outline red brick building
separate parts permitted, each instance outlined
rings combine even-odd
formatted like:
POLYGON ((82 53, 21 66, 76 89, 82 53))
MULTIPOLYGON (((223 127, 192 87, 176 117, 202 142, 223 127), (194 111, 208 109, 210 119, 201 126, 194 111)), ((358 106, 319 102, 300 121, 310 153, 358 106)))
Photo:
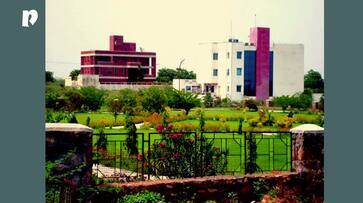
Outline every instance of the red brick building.
POLYGON ((123 36, 112 35, 109 39, 109 50, 99 50, 81 51, 81 69, 80 71, 81 75, 98 75, 100 84, 124 84, 136 82, 151 83, 155 81, 156 77, 156 52, 140 52, 136 51, 136 43, 124 42, 123 36))

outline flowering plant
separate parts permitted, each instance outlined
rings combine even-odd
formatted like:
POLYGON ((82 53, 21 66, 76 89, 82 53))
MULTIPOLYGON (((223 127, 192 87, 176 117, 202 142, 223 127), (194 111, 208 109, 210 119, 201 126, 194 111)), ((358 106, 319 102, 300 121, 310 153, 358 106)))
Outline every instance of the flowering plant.
POLYGON ((158 175, 167 176, 170 178, 180 178, 223 174, 227 165, 227 152, 213 146, 213 141, 204 138, 203 136, 193 132, 187 132, 183 130, 174 130, 173 125, 165 123, 156 125, 156 129, 161 136, 161 140, 156 140, 152 146, 150 157, 152 166, 151 167, 151 173, 158 175))

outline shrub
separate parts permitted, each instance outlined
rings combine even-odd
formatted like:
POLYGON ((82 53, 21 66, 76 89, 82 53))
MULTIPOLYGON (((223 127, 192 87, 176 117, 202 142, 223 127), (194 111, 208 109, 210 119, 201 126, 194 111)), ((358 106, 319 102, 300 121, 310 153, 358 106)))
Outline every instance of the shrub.
POLYGON ((283 118, 281 118, 276 121, 276 125, 280 128, 284 129, 291 128, 294 120, 293 118, 285 117, 283 118))
POLYGON ((210 123, 207 123, 204 128, 206 130, 204 131, 211 132, 218 132, 223 131, 222 125, 219 123, 212 123, 214 124, 210 123))
POLYGON ((243 100, 242 102, 242 106, 245 108, 247 108, 251 111, 256 111, 258 110, 257 103, 255 100, 251 99, 246 99, 248 100, 243 100))
POLYGON ((213 106, 213 99, 210 93, 209 92, 207 93, 206 94, 203 99, 203 103, 206 108, 214 107, 213 106))
POLYGON ((260 118, 251 118, 253 119, 249 119, 248 122, 249 126, 252 127, 257 127, 258 123, 260 122, 259 119, 260 118))
POLYGON ((229 152, 220 150, 219 148, 213 147, 213 141, 209 141, 202 137, 196 138, 194 134, 173 131, 175 127, 169 124, 167 126, 159 124, 157 127, 158 132, 161 133, 162 140, 153 144, 151 152, 151 160, 154 170, 153 172, 159 175, 167 176, 170 178, 179 178, 214 175, 224 173, 227 165, 227 161, 226 157, 229 152))
POLYGON ((158 113, 154 113, 149 116, 142 119, 144 120, 142 121, 150 123, 151 127, 155 127, 157 124, 161 123, 162 119, 162 115, 158 113))
POLYGON ((84 105, 88 107, 90 110, 95 111, 99 109, 102 105, 104 101, 104 99, 105 91, 103 90, 98 89, 94 87, 83 87, 79 90, 80 94, 84 97, 84 105))
POLYGON ((144 109, 150 112, 161 113, 163 110, 164 112, 164 107, 167 106, 167 98, 165 92, 160 89, 160 88, 153 86, 152 87, 145 89, 141 90, 140 92, 142 99, 141 103, 143 108, 144 109))
POLYGON ((121 199, 119 199, 118 203, 162 203, 166 202, 164 197, 159 193, 146 191, 142 191, 135 194, 130 195, 126 195, 121 199))
POLYGON ((128 136, 126 140, 127 144, 127 148, 130 155, 134 155, 138 154, 137 141, 137 135, 136 133, 137 129, 134 122, 133 122, 132 118, 127 115, 126 114, 125 123, 125 129, 127 130, 128 136))
POLYGON ((189 132, 196 131, 198 129, 198 125, 191 124, 187 123, 175 122, 177 123, 173 123, 173 129, 176 131, 185 131, 189 132))

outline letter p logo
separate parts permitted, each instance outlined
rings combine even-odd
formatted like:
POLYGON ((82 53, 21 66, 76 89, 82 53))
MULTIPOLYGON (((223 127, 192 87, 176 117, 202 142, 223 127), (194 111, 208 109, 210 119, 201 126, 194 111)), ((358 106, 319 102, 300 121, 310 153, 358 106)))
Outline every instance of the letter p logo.
POLYGON ((38 13, 37 11, 33 9, 34 10, 27 11, 29 10, 23 10, 22 21, 22 26, 25 27, 29 27, 29 23, 30 21, 31 25, 34 25, 38 18, 38 13))

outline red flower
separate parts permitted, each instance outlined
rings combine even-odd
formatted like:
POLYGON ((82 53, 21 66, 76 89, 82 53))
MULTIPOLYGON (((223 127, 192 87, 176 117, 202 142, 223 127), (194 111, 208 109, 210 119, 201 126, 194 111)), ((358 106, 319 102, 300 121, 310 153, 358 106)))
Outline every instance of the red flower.
POLYGON ((163 161, 164 159, 164 157, 160 157, 159 160, 163 161))
POLYGON ((158 124, 156 127, 157 132, 160 133, 162 132, 163 128, 162 124, 158 124))
POLYGON ((189 142, 192 143, 195 141, 193 139, 189 139, 189 142))
POLYGON ((173 126, 172 124, 168 124, 167 129, 170 130, 174 127, 173 126))
POLYGON ((179 133, 175 133, 171 135, 171 139, 176 139, 180 137, 182 135, 179 133))
POLYGON ((143 155, 142 154, 138 154, 137 156, 137 160, 141 161, 143 157, 143 155))
POLYGON ((165 143, 161 142, 160 144, 159 142, 159 147, 162 148, 166 147, 165 146, 165 143))

